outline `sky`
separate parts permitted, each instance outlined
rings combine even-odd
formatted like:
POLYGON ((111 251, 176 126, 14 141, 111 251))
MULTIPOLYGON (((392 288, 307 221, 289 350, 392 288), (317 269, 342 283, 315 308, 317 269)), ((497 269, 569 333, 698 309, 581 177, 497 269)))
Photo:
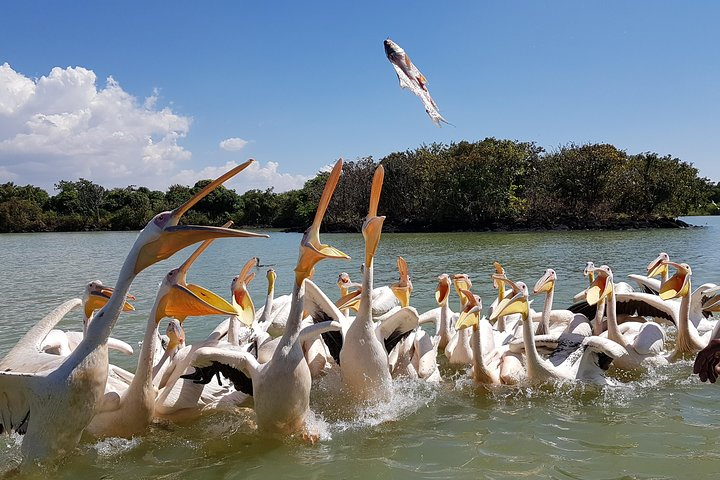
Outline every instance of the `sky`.
POLYGON ((214 177, 252 157, 258 161, 225 185, 241 193, 250 188, 274 188, 276 192, 297 188, 339 157, 349 160, 370 156, 378 160, 388 154, 436 142, 477 141, 487 137, 534 142, 549 151, 568 144, 610 143, 629 153, 654 152, 692 163, 704 177, 720 182, 720 160, 716 143, 720 129, 720 2, 613 1, 497 1, 425 2, 277 1, 70 2, 10 0, 2 3, 3 26, 0 30, 0 182, 38 185, 54 195, 57 181, 84 178, 109 188, 136 185, 162 190, 173 184, 192 185, 198 180, 214 177), (424 76, 442 115, 455 126, 435 127, 417 97, 402 89, 382 47, 388 36, 403 47, 424 76))

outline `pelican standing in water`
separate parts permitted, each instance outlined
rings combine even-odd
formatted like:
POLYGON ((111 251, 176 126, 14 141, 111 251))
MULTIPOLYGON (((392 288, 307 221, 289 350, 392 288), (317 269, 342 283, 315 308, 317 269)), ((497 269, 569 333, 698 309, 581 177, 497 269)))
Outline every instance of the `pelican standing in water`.
POLYGON ((312 226, 307 229, 301 241, 299 257, 296 266, 290 313, 281 339, 270 360, 261 365, 254 356, 242 348, 232 347, 223 348, 209 347, 198 349, 195 355, 194 366, 202 368, 212 366, 214 362, 240 370, 251 379, 258 430, 271 433, 286 434, 299 433, 312 442, 318 439, 317 433, 309 429, 306 421, 309 410, 309 398, 312 380, 302 347, 302 341, 308 336, 316 336, 326 329, 340 329, 340 325, 335 322, 324 322, 301 330, 305 292, 304 281, 313 275, 315 264, 324 259, 350 259, 346 254, 328 245, 321 244, 319 236, 320 225, 342 171, 342 160, 338 160, 328 178, 312 226))
POLYGON ((595 277, 594 281, 586 291, 587 303, 592 306, 604 301, 605 305, 607 321, 607 338, 617 343, 623 347, 627 354, 615 360, 614 364, 619 368, 632 370, 667 364, 667 360, 663 354, 664 350, 665 334, 661 327, 653 322, 642 323, 634 322, 625 322, 620 329, 617 319, 615 291, 616 286, 613 282, 613 272, 606 264, 592 269, 595 277))
MULTIPOLYGON (((472 362, 472 358, 473 354, 470 342, 471 331, 466 329, 456 330, 443 352, 451 365, 460 366, 469 366, 472 362)), ((470 290, 472 283, 466 274, 456 274, 453 278, 453 284, 457 294, 461 301, 461 311, 465 309, 467 302, 467 297, 461 292, 464 290, 470 290)))
POLYGON ((153 306, 149 315, 135 374, 127 387, 123 389, 106 393, 105 400, 107 407, 96 415, 87 427, 87 431, 97 437, 128 437, 144 433, 154 417, 154 407, 157 395, 157 389, 153 382, 153 355, 158 346, 158 324, 163 318, 172 317, 182 322, 187 316, 218 315, 235 315, 234 307, 214 293, 200 286, 186 283, 187 272, 192 264, 213 240, 206 240, 179 268, 171 270, 162 281, 153 306))
POLYGON ((379 243, 385 217, 376 215, 384 178, 384 169, 381 164, 375 171, 371 189, 369 211, 361 230, 365 241, 365 250, 362 289, 359 308, 356 318, 348 328, 340 352, 340 366, 344 385, 353 395, 355 399, 372 403, 390 400, 392 392, 387 352, 375 333, 375 325, 372 318, 374 257, 379 243))
POLYGON ((54 326, 51 320, 30 330, 6 356, 0 378, 0 432, 25 434, 21 449, 24 464, 31 464, 38 460, 65 454, 76 446, 83 431, 97 412, 104 411, 103 399, 108 373, 107 340, 124 305, 126 296, 135 276, 151 265, 194 243, 211 238, 249 237, 258 235, 218 227, 178 226, 179 220, 186 211, 222 183, 247 167, 253 161, 249 161, 231 170, 208 185, 182 205, 171 211, 163 212, 155 216, 139 234, 120 271, 115 293, 108 302, 97 314, 88 329, 87 335, 68 358, 45 354, 39 351, 39 343, 54 326))

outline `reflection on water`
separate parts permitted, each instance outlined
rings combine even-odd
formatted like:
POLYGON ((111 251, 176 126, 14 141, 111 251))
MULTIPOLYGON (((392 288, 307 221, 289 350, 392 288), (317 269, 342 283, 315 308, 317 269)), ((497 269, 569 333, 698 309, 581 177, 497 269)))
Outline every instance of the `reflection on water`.
MULTIPOLYGON (((616 374, 617 385, 605 388, 565 384, 513 388, 507 387, 477 388, 465 375, 442 364, 443 382, 436 386, 398 379, 393 400, 376 408, 356 409, 343 393, 337 375, 331 374, 315 383, 310 400, 322 441, 311 447, 298 438, 267 438, 255 434, 252 410, 216 413, 188 423, 153 425, 146 435, 132 439, 84 440, 76 454, 37 477, 81 478, 198 478, 338 477, 345 478, 680 478, 717 476, 720 460, 716 445, 720 436, 719 387, 702 384, 692 375, 690 359, 642 375, 626 376, 616 374)), ((716 246, 720 231, 719 218, 697 218, 689 220, 706 228, 605 232, 383 234, 377 258, 375 280, 378 286, 396 281, 395 256, 402 255, 410 266, 415 289, 411 302, 420 312, 433 308, 436 277, 442 273, 468 273, 475 289, 489 303, 494 294, 489 278, 494 260, 502 262, 511 278, 533 284, 549 266, 559 273, 555 301, 558 308, 571 303, 572 295, 586 286, 582 271, 587 260, 612 266, 616 279, 641 271, 661 250, 693 267, 693 283, 720 282, 720 258, 716 246)), ((112 284, 136 233, 67 233, 0 235, 1 272, 0 279, 0 356, 4 354, 32 324, 68 298, 79 297, 86 282, 96 278, 112 284)), ((259 256, 263 264, 275 264, 278 295, 290 291, 300 235, 271 232, 271 239, 217 240, 194 265, 187 278, 229 298, 230 281, 250 256, 259 256)), ((144 271, 131 287, 137 311, 121 315, 113 335, 137 346, 161 277, 185 259, 189 250, 144 271)), ((354 257, 349 262, 327 261, 319 264, 314 280, 333 298, 337 298, 336 275, 345 270, 358 281, 363 246, 360 234, 324 235, 323 239, 354 257)), ((19 437, 0 437, 0 474, 9 471, 19 460, 19 437)), ((222 318, 188 319, 188 344, 205 337, 222 318)), ((264 275, 260 274, 249 288, 259 309, 265 296, 264 275)), ((81 315, 75 311, 61 323, 61 328, 81 330, 81 315)), ((128 358, 112 353, 112 362, 133 370, 138 357, 128 358)), ((452 293, 451 308, 456 311, 460 302, 452 293)), ((540 309, 543 299, 537 298, 533 308, 540 309)))

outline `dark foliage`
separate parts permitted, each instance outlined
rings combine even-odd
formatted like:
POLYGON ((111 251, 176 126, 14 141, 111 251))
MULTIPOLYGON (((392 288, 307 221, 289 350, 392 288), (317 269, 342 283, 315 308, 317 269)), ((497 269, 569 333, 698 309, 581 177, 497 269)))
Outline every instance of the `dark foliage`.
MULTIPOLYGON (((632 155, 607 144, 569 145, 547 152, 533 143, 487 138, 482 141, 424 145, 414 150, 392 153, 377 162, 368 157, 344 163, 342 176, 322 226, 329 231, 359 231, 366 215, 372 176, 379 162, 385 167, 385 182, 378 213, 388 216, 384 225, 385 231, 447 231, 451 230, 633 228, 679 225, 673 218, 688 214, 719 214, 720 183, 715 184, 700 176, 696 168, 680 159, 648 152, 632 155)), ((57 192, 53 197, 39 187, 0 183, 0 232, 68 231, 83 230, 138 230, 156 213, 176 207, 210 182, 204 179, 193 186, 171 185, 165 193, 134 186, 108 190, 81 177, 78 181, 62 180, 56 184, 57 192)), ((301 230, 311 223, 328 173, 320 172, 300 189, 281 193, 253 190, 240 194, 221 186, 196 205, 186 216, 184 222, 220 225, 231 219, 238 225, 301 230)))

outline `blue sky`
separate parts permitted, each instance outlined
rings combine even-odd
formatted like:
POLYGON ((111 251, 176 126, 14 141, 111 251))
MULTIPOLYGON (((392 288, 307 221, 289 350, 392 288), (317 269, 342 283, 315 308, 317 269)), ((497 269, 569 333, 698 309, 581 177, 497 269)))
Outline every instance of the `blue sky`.
POLYGON ((712 2, 535 2, 513 1, 481 2, 188 2, 29 2, 12 0, 3 3, 3 27, 0 31, 0 182, 30 183, 49 189, 60 179, 87 178, 108 187, 136 184, 162 189, 173 183, 191 184, 252 157, 259 163, 228 186, 238 189, 275 187, 277 191, 294 188, 339 157, 381 156, 433 142, 474 141, 490 136, 535 142, 549 150, 568 143, 608 142, 631 153, 649 151, 676 156, 695 165, 703 176, 720 181, 720 164, 715 144, 720 127, 720 28, 720 4, 712 2), (384 54, 382 42, 388 36, 403 47, 423 74, 442 115, 455 126, 437 127, 430 121, 417 97, 399 88, 395 74, 384 54))

